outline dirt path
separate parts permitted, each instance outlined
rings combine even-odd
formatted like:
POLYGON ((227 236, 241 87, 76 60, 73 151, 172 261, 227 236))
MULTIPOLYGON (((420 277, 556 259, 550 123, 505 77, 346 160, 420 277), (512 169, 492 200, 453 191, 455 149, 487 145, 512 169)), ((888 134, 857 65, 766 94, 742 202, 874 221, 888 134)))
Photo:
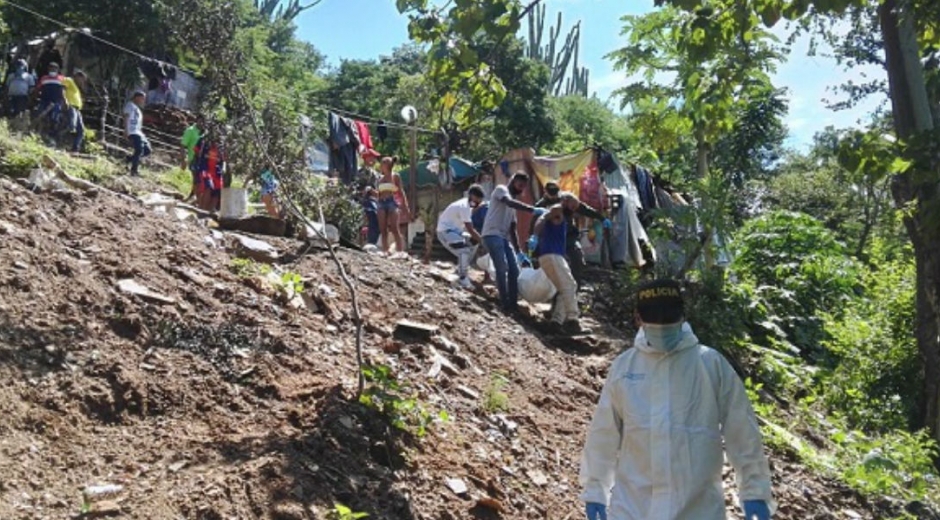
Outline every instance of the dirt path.
MULTIPOLYGON (((623 333, 597 324, 595 336, 574 341, 540 335, 535 317, 516 322, 499 315, 487 294, 458 291, 445 281, 450 270, 350 252, 341 255, 363 294, 366 358, 370 363, 389 367, 428 417, 446 410, 449 421, 431 424, 422 438, 391 427, 373 410, 350 400, 355 388, 354 344, 347 296, 327 255, 315 252, 286 268, 303 276, 309 309, 288 306, 277 283, 265 282, 259 273, 233 273, 230 236, 103 195, 34 194, 0 177, 0 439, 0 519, 70 519, 81 513, 83 488, 111 483, 123 488, 95 505, 124 519, 324 519, 337 502, 380 519, 521 518, 581 519, 577 480, 578 460, 584 433, 610 359, 626 344, 623 333), (395 325, 401 318, 439 327, 433 340, 396 336, 395 325), (123 280, 132 280, 150 292, 135 296, 123 280)), ((840 486, 814 478, 794 463, 774 458, 782 518, 881 518, 882 505, 870 505, 840 486)), ((273 240, 282 254, 297 251, 299 242, 273 240)))

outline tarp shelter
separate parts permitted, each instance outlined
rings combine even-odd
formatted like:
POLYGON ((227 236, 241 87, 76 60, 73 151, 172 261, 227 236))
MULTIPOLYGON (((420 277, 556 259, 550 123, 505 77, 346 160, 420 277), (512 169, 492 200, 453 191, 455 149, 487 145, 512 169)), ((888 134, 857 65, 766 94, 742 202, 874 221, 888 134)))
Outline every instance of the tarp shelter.
MULTIPOLYGON (((423 188, 436 186, 446 187, 451 179, 453 183, 458 184, 476 177, 479 171, 474 164, 462 158, 454 156, 449 159, 450 171, 450 178, 444 176, 440 170, 440 160, 436 159, 420 162, 417 165, 418 172, 416 185, 419 190, 423 188)), ((410 185, 410 167, 405 167, 399 171, 402 183, 406 187, 410 185)))

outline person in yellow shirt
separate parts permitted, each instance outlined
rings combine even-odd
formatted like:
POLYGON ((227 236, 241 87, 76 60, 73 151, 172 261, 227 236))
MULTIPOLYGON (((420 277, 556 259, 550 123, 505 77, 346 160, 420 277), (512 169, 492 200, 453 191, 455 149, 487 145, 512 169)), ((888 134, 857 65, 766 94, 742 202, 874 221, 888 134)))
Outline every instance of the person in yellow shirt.
POLYGON ((83 141, 85 129, 81 112, 83 105, 81 89, 84 85, 87 78, 84 72, 80 70, 76 70, 72 77, 66 77, 64 81, 64 93, 69 112, 70 122, 70 131, 75 134, 73 143, 72 152, 80 152, 83 141))

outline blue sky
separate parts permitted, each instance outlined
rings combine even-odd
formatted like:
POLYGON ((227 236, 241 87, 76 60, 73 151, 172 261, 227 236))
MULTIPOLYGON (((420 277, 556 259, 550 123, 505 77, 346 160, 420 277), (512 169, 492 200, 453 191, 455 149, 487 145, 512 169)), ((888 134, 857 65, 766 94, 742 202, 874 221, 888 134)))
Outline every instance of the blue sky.
MULTIPOLYGON (((877 68, 858 68, 848 71, 843 70, 831 59, 822 56, 808 57, 809 40, 805 37, 796 42, 788 62, 780 66, 774 80, 775 85, 789 89, 790 111, 786 121, 790 132, 788 145, 802 148, 811 142, 813 134, 829 125, 839 128, 857 125, 884 101, 883 97, 872 98, 851 110, 835 112, 827 109, 824 99, 838 99, 839 95, 827 90, 850 79, 884 78, 884 71, 877 68)), ((321 4, 302 14, 297 20, 300 37, 314 44, 335 65, 342 59, 373 59, 408 41, 406 18, 398 14, 394 0, 323 0, 321 4)), ((612 70, 611 63, 603 58, 607 53, 623 45, 624 39, 619 35, 621 27, 620 17, 627 14, 641 14, 654 8, 651 0, 634 1, 612 0, 542 0, 548 7, 545 33, 550 23, 554 24, 558 10, 563 13, 565 31, 579 19, 582 24, 580 61, 590 69, 590 89, 605 101, 615 89, 628 82, 625 76, 612 70)), ((788 32, 781 22, 774 30, 783 39, 788 32)), ((523 33, 528 28, 523 21, 523 33)), ((620 105, 614 99, 612 105, 620 105)))

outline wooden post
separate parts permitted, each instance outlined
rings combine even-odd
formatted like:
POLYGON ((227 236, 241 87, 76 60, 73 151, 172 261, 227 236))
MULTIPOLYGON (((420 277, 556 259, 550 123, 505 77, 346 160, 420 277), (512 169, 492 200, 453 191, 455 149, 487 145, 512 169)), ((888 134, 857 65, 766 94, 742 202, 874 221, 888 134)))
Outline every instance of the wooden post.
POLYGON ((107 113, 109 106, 109 98, 106 88, 102 98, 102 103, 103 103, 100 120, 100 138, 99 140, 103 146, 107 143, 106 137, 106 127, 107 113))
POLYGON ((417 163, 417 132, 416 121, 412 121, 410 145, 410 151, 411 159, 410 164, 409 187, 409 202, 412 206, 412 211, 417 211, 417 178, 418 172, 417 163))

